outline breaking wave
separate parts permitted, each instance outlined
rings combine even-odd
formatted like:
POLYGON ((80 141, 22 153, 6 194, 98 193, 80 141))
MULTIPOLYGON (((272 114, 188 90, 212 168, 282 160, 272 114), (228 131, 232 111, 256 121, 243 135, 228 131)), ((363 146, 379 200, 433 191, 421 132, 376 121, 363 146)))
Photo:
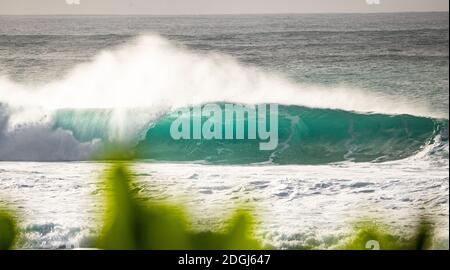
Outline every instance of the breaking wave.
POLYGON ((411 104, 402 98, 389 96, 343 87, 328 88, 294 83, 277 74, 266 72, 255 67, 243 65, 229 56, 215 53, 197 53, 176 45, 157 35, 146 35, 125 46, 102 52, 90 62, 79 65, 60 79, 42 85, 30 86, 17 83, 5 77, 0 77, 0 160, 31 160, 35 161, 90 160, 105 144, 116 143, 128 145, 138 158, 146 159, 190 161, 201 160, 217 163, 248 163, 271 162, 283 164, 316 164, 346 160, 357 161, 381 161, 405 158, 418 152, 438 136, 445 144, 448 139, 448 114, 434 112, 425 104, 411 104), (257 151, 257 141, 178 141, 174 143, 167 132, 171 116, 170 112, 178 108, 195 106, 213 102, 222 102, 240 104, 276 103, 280 105, 280 144, 276 150, 265 152, 257 151))

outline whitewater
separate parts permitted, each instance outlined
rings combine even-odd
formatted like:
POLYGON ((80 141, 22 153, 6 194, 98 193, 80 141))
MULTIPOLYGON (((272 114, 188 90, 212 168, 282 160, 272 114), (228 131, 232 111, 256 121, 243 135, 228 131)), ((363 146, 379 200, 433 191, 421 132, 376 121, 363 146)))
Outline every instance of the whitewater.
POLYGON ((23 219, 19 248, 92 248, 102 214, 104 189, 99 177, 109 168, 102 155, 103 150, 118 144, 134 156, 133 171, 138 181, 136 189, 143 196, 182 203, 193 218, 193 228, 220 228, 222 220, 234 209, 243 204, 251 204, 256 210, 258 235, 266 244, 281 248, 335 248, 350 238, 353 224, 365 218, 388 225, 395 232, 403 233, 412 231, 418 218, 426 214, 437 224, 433 247, 448 249, 448 75, 448 40, 448 18, 432 14, 402 15, 395 18, 378 14, 365 19, 351 14, 342 20, 333 16, 317 15, 318 26, 306 23, 311 19, 300 16, 272 17, 203 18, 211 23, 211 33, 201 32, 197 17, 177 18, 190 29, 173 28, 171 18, 121 18, 134 25, 133 29, 112 27, 120 18, 90 17, 86 24, 96 31, 72 28, 81 18, 0 18, 0 82, 0 204, 12 204, 23 219), (279 104, 279 145, 272 151, 259 152, 259 141, 173 141, 168 134, 177 109, 210 104, 279 104), (412 23, 419 18, 429 24, 423 29, 416 29, 412 23), (391 20, 390 28, 380 30, 375 22, 391 20), (245 25, 261 25, 261 33, 253 33, 245 25), (19 20, 25 27, 13 33, 14 20, 19 20), (272 22, 283 19, 287 28, 282 29, 272 22), (435 39, 433 47, 420 38, 435 39), (331 34, 344 38, 328 40, 331 34))

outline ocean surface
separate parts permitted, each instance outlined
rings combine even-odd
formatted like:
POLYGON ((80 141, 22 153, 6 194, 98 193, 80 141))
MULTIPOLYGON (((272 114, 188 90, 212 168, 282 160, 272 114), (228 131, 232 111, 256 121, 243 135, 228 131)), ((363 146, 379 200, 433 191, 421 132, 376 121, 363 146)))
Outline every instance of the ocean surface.
POLYGON ((118 144, 135 157, 134 171, 140 192, 144 196, 184 203, 193 218, 193 227, 200 229, 219 228, 227 214, 243 203, 251 203, 256 210, 259 237, 266 243, 279 248, 335 248, 351 237, 352 226, 364 217, 389 225, 393 231, 405 233, 412 230, 420 216, 427 215, 436 222, 435 248, 448 248, 449 178, 448 131, 449 99, 449 13, 400 13, 392 14, 239 15, 197 16, 0 16, 0 204, 18 208, 23 230, 17 248, 90 248, 99 229, 104 189, 99 178, 108 167, 99 153, 118 144), (259 140, 173 140, 169 133, 175 109, 197 107, 211 102, 242 104, 279 104, 279 145, 272 151, 259 151, 259 140))

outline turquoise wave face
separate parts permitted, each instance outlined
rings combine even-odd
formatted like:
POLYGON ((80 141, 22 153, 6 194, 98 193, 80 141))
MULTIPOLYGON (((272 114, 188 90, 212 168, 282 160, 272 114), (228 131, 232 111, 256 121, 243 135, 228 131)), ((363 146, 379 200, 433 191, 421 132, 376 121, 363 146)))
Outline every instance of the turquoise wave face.
MULTIPOLYGON (((205 162, 217 164, 246 164, 270 162, 277 164, 323 164, 348 160, 356 162, 381 162, 402 159, 413 155, 429 144, 433 143, 437 135, 448 145, 448 120, 444 120, 406 115, 365 114, 329 109, 318 109, 295 106, 279 106, 278 129, 278 145, 274 150, 266 151, 261 151, 259 147, 261 142, 267 141, 258 138, 250 140, 246 139, 211 140, 201 139, 174 140, 170 133, 170 128, 177 115, 170 113, 160 118, 149 127, 144 137, 139 140, 132 149, 137 159, 149 159, 163 161, 205 162)), ((108 137, 105 133, 111 121, 111 114, 108 110, 72 111, 67 110, 58 112, 55 119, 55 127, 71 130, 76 138, 83 141, 99 138, 107 141, 108 137)), ((221 122, 223 133, 227 126, 247 125, 249 119, 246 114, 242 119, 233 119, 232 123, 221 122)))
POLYGON ((105 141, 109 141, 108 131, 112 121, 113 111, 109 109, 90 109, 78 110, 66 109, 64 110, 58 110, 55 114, 54 119, 54 128, 60 128, 66 130, 70 130, 78 141, 83 142, 90 141, 94 139, 101 139, 105 141))

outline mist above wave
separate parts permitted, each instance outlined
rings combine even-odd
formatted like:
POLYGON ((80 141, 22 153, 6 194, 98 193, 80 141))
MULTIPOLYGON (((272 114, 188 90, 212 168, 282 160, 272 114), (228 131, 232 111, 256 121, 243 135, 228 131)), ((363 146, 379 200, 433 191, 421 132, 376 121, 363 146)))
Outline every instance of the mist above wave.
POLYGON ((318 108, 326 108, 362 112, 373 112, 389 114, 406 114, 435 117, 447 117, 440 114, 431 112, 424 104, 410 104, 405 100, 394 99, 366 91, 341 87, 324 87, 301 85, 289 81, 281 75, 263 71, 256 67, 245 65, 226 55, 212 52, 204 53, 194 52, 157 35, 144 35, 124 46, 102 52, 89 62, 77 66, 62 78, 39 86, 29 86, 16 83, 4 77, 0 79, 0 101, 16 106, 35 106, 49 109, 66 108, 143 108, 169 109, 211 102, 254 103, 276 103, 286 105, 295 105, 318 108))

